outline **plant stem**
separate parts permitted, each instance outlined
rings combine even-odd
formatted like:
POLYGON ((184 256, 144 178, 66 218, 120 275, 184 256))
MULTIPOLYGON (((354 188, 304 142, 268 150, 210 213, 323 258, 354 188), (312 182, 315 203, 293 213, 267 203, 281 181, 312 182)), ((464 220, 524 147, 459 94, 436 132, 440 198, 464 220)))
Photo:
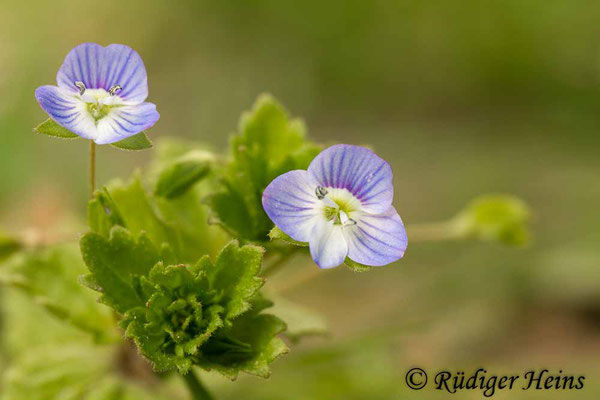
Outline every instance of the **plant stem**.
POLYGON ((95 179, 96 169, 95 165, 96 163, 96 145, 94 141, 90 139, 90 152, 89 175, 89 195, 90 199, 93 198, 94 193, 95 189, 95 185, 96 177, 95 179))
POLYGON ((409 243, 413 242, 438 241, 462 239, 461 232, 457 230, 453 220, 439 222, 433 223, 418 224, 407 227, 407 231, 409 243))
POLYGON ((291 256, 293 256, 300 247, 294 246, 291 249, 281 254, 279 258, 267 266, 262 274, 265 277, 271 276, 283 266, 284 266, 291 256))
POLYGON ((192 400, 212 400, 213 398, 207 390, 203 385, 196 374, 191 369, 186 375, 182 375, 187 386, 192 396, 192 400))

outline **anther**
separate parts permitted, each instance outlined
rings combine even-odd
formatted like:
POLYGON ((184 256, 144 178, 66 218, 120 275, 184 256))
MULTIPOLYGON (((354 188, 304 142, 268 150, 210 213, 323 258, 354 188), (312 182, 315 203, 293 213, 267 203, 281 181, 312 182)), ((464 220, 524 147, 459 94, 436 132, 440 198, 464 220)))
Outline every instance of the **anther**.
POLYGON ((315 188, 315 193, 318 199, 321 200, 328 194, 327 189, 321 186, 317 186, 316 190, 315 188))
POLYGON ((108 91, 111 96, 114 96, 117 92, 122 90, 122 87, 119 85, 114 85, 108 91))
POLYGON ((80 81, 76 81, 74 84, 79 90, 79 94, 82 95, 83 95, 86 90, 86 87, 84 83, 80 81))

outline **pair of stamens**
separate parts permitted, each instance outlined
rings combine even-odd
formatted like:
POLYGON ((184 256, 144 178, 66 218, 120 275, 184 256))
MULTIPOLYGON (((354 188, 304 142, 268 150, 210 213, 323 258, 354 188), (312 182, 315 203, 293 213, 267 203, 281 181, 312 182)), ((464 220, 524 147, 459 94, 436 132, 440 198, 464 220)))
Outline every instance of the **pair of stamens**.
MULTIPOLYGON (((76 81, 74 84, 79 90, 79 95, 83 95, 87 89, 84 83, 80 81, 76 81)), ((110 88, 109 88, 108 92, 110 96, 114 96, 117 92, 122 90, 122 87, 119 85, 114 85, 110 88)))
POLYGON ((332 200, 327 197, 328 192, 326 188, 322 186, 317 186, 315 190, 316 197, 320 200, 325 201, 327 205, 333 209, 337 210, 338 217, 339 221, 344 227, 348 226, 352 226, 357 224, 357 222, 351 218, 348 217, 347 213, 342 210, 340 210, 338 205, 332 200))

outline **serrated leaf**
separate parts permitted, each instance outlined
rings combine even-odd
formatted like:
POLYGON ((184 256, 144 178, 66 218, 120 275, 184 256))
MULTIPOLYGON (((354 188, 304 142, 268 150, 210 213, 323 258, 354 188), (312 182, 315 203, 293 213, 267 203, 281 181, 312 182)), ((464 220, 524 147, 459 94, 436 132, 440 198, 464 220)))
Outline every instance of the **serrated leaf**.
POLYGON ((169 199, 178 197, 185 193, 195 184, 209 173, 210 169, 209 161, 203 157, 196 156, 192 153, 172 163, 161 171, 155 187, 155 195, 169 199))
POLYGON ((114 147, 125 150, 136 151, 147 149, 152 147, 152 143, 144 131, 123 140, 110 144, 114 147))
MULTIPOLYGON (((254 296, 264 283, 263 279, 257 276, 261 268, 264 249, 257 246, 247 245, 240 247, 238 242, 234 240, 224 247, 217 257, 214 268, 209 269, 208 276, 211 284, 211 288, 218 293, 226 310, 225 319, 230 320, 234 318, 248 310, 250 306, 249 299, 254 296)), ((207 263, 206 258, 199 263, 207 263)))
POLYGON ((310 161, 318 152, 318 146, 305 142, 305 126, 299 119, 289 119, 285 109, 270 96, 262 94, 256 102, 251 111, 243 114, 239 126, 239 134, 231 139, 231 161, 222 176, 223 180, 222 190, 208 200, 214 215, 214 220, 222 224, 236 236, 250 240, 265 241, 273 225, 262 208, 261 197, 265 187, 275 178, 281 174, 293 169, 305 169, 310 161))
POLYGON ((347 257, 344 261, 344 263, 347 267, 355 272, 367 272, 371 270, 373 268, 370 266, 361 264, 354 261, 347 257))
POLYGON ((142 233, 136 238, 127 230, 118 226, 111 228, 109 239, 97 233, 91 232, 83 236, 80 243, 82 256, 93 277, 85 278, 84 283, 93 282, 92 289, 101 288, 101 301, 119 312, 124 313, 135 307, 144 305, 144 300, 139 297, 134 285, 134 277, 147 275, 154 265, 161 261, 159 251, 149 239, 142 233))
POLYGON ((79 136, 58 124, 53 120, 49 118, 38 126, 34 128, 34 132, 54 137, 66 139, 71 139, 78 138, 79 136))
POLYGON ((281 355, 286 354, 289 350, 285 343, 276 336, 286 330, 286 325, 282 320, 272 315, 261 313, 263 307, 255 307, 250 311, 235 319, 230 327, 222 330, 208 340, 202 350, 203 356, 197 364, 206 369, 214 369, 230 379, 235 381, 240 371, 266 378, 270 376, 269 364, 281 355))
POLYGON ((271 240, 278 239, 293 245, 305 247, 309 245, 307 242, 300 242, 293 239, 279 228, 276 225, 269 233, 268 235, 271 240))
POLYGON ((2 282, 25 292, 34 302, 56 317, 67 322, 80 329, 93 335, 96 340, 104 342, 117 340, 118 335, 114 328, 114 321, 111 310, 95 302, 95 295, 77 283, 77 276, 86 270, 80 255, 77 246, 69 244, 54 245, 46 249, 32 251, 21 255, 11 260, 2 270, 2 282))

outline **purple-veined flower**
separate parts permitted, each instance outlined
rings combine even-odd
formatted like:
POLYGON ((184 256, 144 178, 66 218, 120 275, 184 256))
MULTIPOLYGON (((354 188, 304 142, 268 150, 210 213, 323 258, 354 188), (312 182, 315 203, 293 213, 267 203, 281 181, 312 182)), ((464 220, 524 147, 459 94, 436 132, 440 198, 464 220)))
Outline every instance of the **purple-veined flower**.
POLYGON ((123 140, 153 126, 159 117, 155 104, 144 102, 148 95, 147 75, 142 59, 136 51, 125 45, 113 44, 106 47, 93 43, 83 43, 72 49, 66 57, 57 74, 57 86, 47 85, 36 89, 35 96, 40 105, 56 123, 83 138, 92 140, 98 144, 108 144, 123 140))
POLYGON ((278 177, 270 183, 263 193, 262 202, 267 215, 281 230, 295 240, 309 243, 311 256, 320 268, 330 268, 340 265, 347 257, 358 263, 371 266, 382 266, 397 260, 403 256, 407 246, 407 237, 403 222, 392 204, 393 195, 392 172, 390 165, 370 150, 359 146, 340 144, 325 149, 312 161, 307 170, 293 170, 278 177))

